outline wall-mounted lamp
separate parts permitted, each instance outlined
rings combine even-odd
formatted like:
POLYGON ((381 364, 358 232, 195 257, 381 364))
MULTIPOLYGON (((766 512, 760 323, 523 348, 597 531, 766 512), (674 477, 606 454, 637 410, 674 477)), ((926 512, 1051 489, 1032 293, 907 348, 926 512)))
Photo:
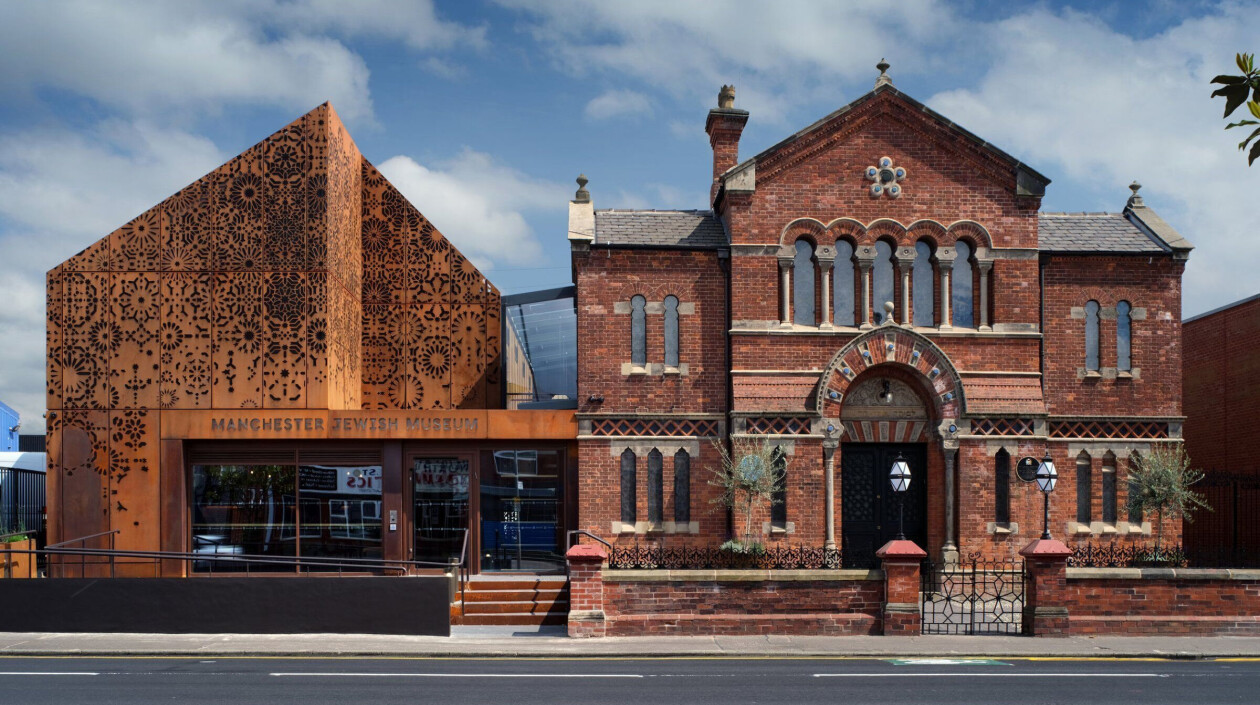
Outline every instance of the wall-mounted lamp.
POLYGON ((604 398, 602 394, 592 394, 588 396, 588 403, 595 404, 601 404, 604 402, 604 398))

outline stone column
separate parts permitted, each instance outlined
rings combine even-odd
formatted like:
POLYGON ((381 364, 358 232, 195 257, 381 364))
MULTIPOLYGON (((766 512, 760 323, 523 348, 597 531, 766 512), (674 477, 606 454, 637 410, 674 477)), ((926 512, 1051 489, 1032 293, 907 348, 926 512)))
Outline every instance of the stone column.
POLYGON ((861 276, 862 297, 861 304, 861 311, 858 317, 860 329, 869 329, 873 327, 871 320, 871 284, 871 275, 873 264, 873 260, 859 258, 858 263, 861 276))
POLYGON ((1025 633, 1035 636, 1064 637, 1069 635, 1070 630, 1066 578, 1066 562, 1073 552, 1060 541, 1053 539, 1036 539, 1019 552, 1026 559, 1028 576, 1024 598, 1023 624, 1025 633))
POLYGON ((602 566, 607 557, 606 553, 599 545, 579 544, 571 547, 565 555, 568 562, 570 585, 570 603, 568 619, 568 636, 573 637, 605 637, 606 631, 602 574, 602 566))
MULTIPOLYGON (((820 302, 822 311, 821 321, 819 325, 819 329, 832 329, 832 299, 830 287, 831 274, 834 266, 834 250, 831 257, 820 254, 817 259, 821 271, 822 285, 820 302)), ((820 252, 824 250, 830 250, 830 248, 820 248, 820 252)))
POLYGON ((945 465, 945 535, 942 550, 942 562, 947 565, 957 564, 958 558, 958 550, 956 542, 955 511, 955 489, 956 483, 955 470, 955 455, 958 448, 958 441, 947 440, 942 442, 945 465))
POLYGON ((993 264, 993 260, 978 260, 980 288, 980 323, 979 330, 984 331, 992 331, 989 320, 989 290, 988 283, 989 277, 993 264))
POLYGON ((838 439, 827 438, 823 442, 823 448, 825 472, 825 539, 824 548, 830 550, 836 548, 835 533, 835 473, 834 456, 839 444, 838 439))
POLYGON ((921 633, 920 571, 922 560, 927 556, 926 552, 911 540, 891 540, 875 553, 881 559, 885 580, 885 599, 883 607, 883 635, 917 636, 921 633))
POLYGON ((956 254, 954 248, 939 248, 937 254, 941 277, 941 319, 938 327, 943 330, 952 329, 951 298, 951 279, 952 269, 956 254))
POLYGON ((791 327, 793 321, 792 314, 792 272, 793 260, 782 257, 778 259, 782 297, 780 327, 791 327))
POLYGON ((901 301, 902 319, 901 324, 906 327, 912 327, 912 318, 911 305, 912 301, 911 290, 911 272, 916 253, 914 249, 902 247, 897 251, 895 260, 901 275, 901 290, 902 294, 901 301))

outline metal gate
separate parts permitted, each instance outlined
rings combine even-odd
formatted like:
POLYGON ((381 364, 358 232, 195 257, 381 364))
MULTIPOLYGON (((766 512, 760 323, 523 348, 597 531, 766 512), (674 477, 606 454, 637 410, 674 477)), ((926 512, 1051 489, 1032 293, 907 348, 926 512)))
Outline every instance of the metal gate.
POLYGON ((937 565, 925 560, 921 573, 922 634, 980 635, 985 634, 1022 634, 1025 585, 1024 560, 987 560, 972 558, 955 564, 937 565))

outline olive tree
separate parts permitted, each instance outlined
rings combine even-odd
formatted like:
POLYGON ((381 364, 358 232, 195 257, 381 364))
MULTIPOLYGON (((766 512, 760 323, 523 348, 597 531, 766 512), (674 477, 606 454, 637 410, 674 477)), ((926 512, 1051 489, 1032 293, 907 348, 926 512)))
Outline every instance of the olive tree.
POLYGON ((1204 477, 1203 472, 1190 468, 1190 461, 1182 444, 1163 443, 1152 446, 1151 450, 1130 468, 1128 506, 1131 513, 1154 514, 1156 518, 1155 558, 1159 558, 1162 535, 1163 519, 1184 517, 1187 521, 1193 521, 1192 513, 1200 509, 1212 510, 1205 501, 1203 495, 1190 488, 1204 477))
POLYGON ((744 542, 732 541, 724 544, 722 548, 743 553, 757 553, 763 548, 760 542, 752 541, 752 519, 755 507, 763 503, 770 505, 774 503, 775 490, 784 477, 784 469, 780 465, 777 447, 767 440, 734 439, 729 450, 723 443, 714 442, 720 456, 718 467, 711 468, 713 476, 708 482, 722 491, 710 501, 731 510, 742 509, 744 514, 744 542))

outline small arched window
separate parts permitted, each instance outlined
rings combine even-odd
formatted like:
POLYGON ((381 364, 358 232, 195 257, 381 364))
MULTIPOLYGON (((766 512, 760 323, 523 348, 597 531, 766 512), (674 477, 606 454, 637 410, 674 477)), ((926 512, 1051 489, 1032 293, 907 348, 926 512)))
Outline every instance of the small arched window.
POLYGON ((674 454, 674 522, 682 524, 690 523, 690 456, 685 450, 681 449, 674 454))
POLYGON ((912 281, 913 301, 913 325, 917 327, 931 327, 935 325, 935 281, 932 260, 932 253, 930 245, 920 240, 915 246, 916 255, 913 265, 912 281))
POLYGON ((999 524, 1006 524, 1010 522, 1010 455, 1004 448, 999 450, 995 457, 994 465, 995 479, 995 510, 994 521, 999 524))
POLYGON ((635 452, 628 448, 622 452, 620 459, 620 512, 622 524, 634 524, 636 520, 636 514, 637 496, 636 492, 637 472, 637 460, 635 452))
POLYGON ((894 278, 892 260, 893 248, 887 243, 881 240, 875 243, 876 256, 873 266, 872 275, 873 299, 871 303, 873 318, 876 325, 882 324, 886 317, 885 303, 894 301, 894 278))
POLYGON ((1122 371, 1131 371, 1131 304, 1126 301, 1120 301, 1117 305, 1117 370, 1122 371))
POLYGON ((655 524, 663 523, 663 454, 655 448, 650 451, 648 458, 648 475, 647 479, 648 499, 648 521, 655 524))
POLYGON ((1116 458, 1114 454, 1109 451, 1103 456, 1102 467, 1102 522, 1113 525, 1117 522, 1118 516, 1116 458))
POLYGON ((785 529, 787 521, 787 460, 786 455, 782 448, 776 448, 773 457, 773 468, 775 475, 775 483, 771 498, 770 517, 772 526, 785 529))
POLYGON ((1091 503, 1092 463, 1090 455, 1083 450, 1077 457, 1076 464, 1076 493, 1077 509, 1076 518, 1079 523, 1089 525, 1092 520, 1091 503))
POLYGON ((664 299, 664 338, 665 366, 676 369, 679 365, 679 329, 678 308, 679 302, 677 297, 670 295, 664 299))
POLYGON ((834 308, 834 321, 837 326, 855 326, 855 279, 853 257, 853 246, 845 240, 837 240, 836 245, 836 257, 833 270, 834 308))
POLYGON ((793 313, 793 322, 798 325, 813 326, 817 324, 815 313, 815 277, 814 248, 810 242, 798 239, 795 245, 795 255, 793 261, 793 289, 792 293, 793 313))
POLYGON ((632 354, 631 364, 637 367, 646 367, 646 298, 641 295, 636 295, 631 299, 632 331, 632 354))
POLYGON ((1090 299, 1085 306, 1085 340, 1086 356, 1085 365, 1086 371, 1098 372, 1100 366, 1099 357, 1099 302, 1090 299))
POLYGON ((974 327, 973 295, 973 264, 971 259, 972 251, 969 245, 963 241, 957 241, 956 246, 956 257, 953 264, 951 287, 951 300, 952 323, 954 327, 970 328, 974 327))

